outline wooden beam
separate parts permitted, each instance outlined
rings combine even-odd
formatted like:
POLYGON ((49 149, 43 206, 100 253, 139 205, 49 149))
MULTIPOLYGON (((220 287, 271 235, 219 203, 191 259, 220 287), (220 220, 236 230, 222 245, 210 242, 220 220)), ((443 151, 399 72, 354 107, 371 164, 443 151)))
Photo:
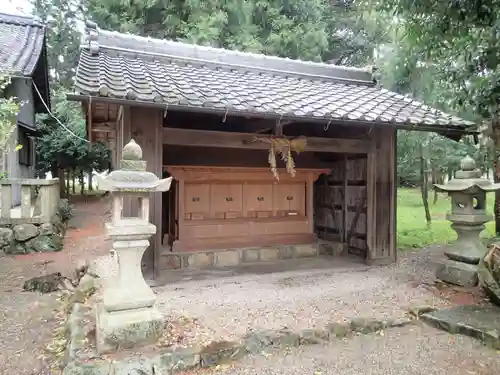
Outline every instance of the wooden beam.
MULTIPOLYGON (((163 130, 163 145, 176 145, 202 147, 237 148, 267 150, 270 146, 263 142, 255 141, 256 134, 245 133, 227 132, 172 128, 171 128, 164 127, 163 130)), ((368 153, 371 149, 371 141, 366 139, 350 139, 330 138, 308 137, 307 142, 306 151, 311 152, 361 153, 368 153)), ((291 139, 293 137, 285 137, 291 139)))

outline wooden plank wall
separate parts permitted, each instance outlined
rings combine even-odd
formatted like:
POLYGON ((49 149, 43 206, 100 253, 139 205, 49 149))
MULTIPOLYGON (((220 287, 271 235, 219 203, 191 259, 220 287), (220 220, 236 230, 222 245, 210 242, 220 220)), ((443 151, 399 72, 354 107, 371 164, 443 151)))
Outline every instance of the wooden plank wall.
POLYGON ((332 164, 332 172, 328 176, 323 175, 315 183, 315 227, 319 238, 335 241, 346 242, 349 237, 349 251, 365 258, 367 250, 367 202, 366 198, 367 172, 367 157, 350 158, 346 156, 332 164))
POLYGON ((367 237, 368 252, 366 262, 369 264, 388 264, 396 261, 396 181, 396 144, 397 136, 396 129, 385 127, 379 127, 372 130, 373 149, 368 155, 368 197, 367 195, 369 209, 367 215, 369 223, 367 237))

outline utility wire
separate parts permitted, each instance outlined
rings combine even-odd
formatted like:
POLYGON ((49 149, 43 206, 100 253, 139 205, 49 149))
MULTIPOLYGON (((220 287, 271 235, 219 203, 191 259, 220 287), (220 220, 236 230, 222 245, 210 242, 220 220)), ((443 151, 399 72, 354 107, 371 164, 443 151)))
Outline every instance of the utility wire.
POLYGON ((48 106, 44 100, 37 86, 33 80, 32 83, 42 103, 49 114, 64 130, 74 137, 87 143, 91 143, 88 140, 79 136, 72 131, 59 120, 50 110, 48 106))

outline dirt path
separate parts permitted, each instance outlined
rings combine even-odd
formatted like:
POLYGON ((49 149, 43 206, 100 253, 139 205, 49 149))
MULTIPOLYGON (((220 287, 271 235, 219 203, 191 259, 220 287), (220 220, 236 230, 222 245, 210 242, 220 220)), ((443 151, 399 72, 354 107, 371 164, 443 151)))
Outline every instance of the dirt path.
POLYGON ((107 207, 94 198, 76 202, 76 215, 71 221, 64 242, 64 250, 59 253, 30 254, 12 257, 13 256, 0 255, 0 374, 30 375, 41 375, 50 374, 42 357, 45 347, 51 340, 53 330, 56 325, 55 308, 57 308, 57 302, 55 294, 45 294, 22 292, 22 285, 27 278, 57 271, 69 276, 81 258, 91 259, 97 255, 106 253, 108 249, 102 225, 107 215, 107 207))

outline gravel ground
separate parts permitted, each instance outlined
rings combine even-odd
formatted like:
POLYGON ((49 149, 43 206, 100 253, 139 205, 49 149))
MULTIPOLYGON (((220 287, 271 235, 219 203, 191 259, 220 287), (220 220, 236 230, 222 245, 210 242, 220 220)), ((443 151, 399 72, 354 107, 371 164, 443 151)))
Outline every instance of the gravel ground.
POLYGON ((31 254, 13 257, 0 254, 0 304, 2 308, 0 312, 0 374, 11 375, 53 375, 42 357, 48 355, 43 349, 52 341, 52 333, 57 324, 56 309, 58 305, 56 293, 48 294, 42 294, 22 291, 22 285, 26 279, 52 272, 61 272, 67 276, 71 275, 79 259, 85 258, 92 259, 97 255, 107 253, 109 246, 106 241, 102 226, 108 211, 108 207, 92 199, 78 202, 76 214, 70 223, 64 242, 64 251, 59 253, 31 254))
POLYGON ((453 375, 500 375, 500 355, 493 350, 482 346, 476 341, 464 336, 453 336, 426 326, 409 326, 385 331, 383 337, 377 334, 356 336, 352 338, 330 343, 326 345, 318 345, 295 348, 285 352, 268 352, 263 355, 248 357, 237 363, 213 369, 187 372, 183 375, 207 374, 232 375, 351 375, 453 375))
MULTIPOLYGON (((404 316, 410 305, 430 305, 438 308, 449 306, 449 301, 441 298, 421 284, 432 277, 432 270, 429 266, 430 259, 417 259, 415 253, 405 257, 398 266, 368 268, 364 266, 338 267, 335 260, 315 259, 301 262, 310 265, 310 269, 304 269, 265 274, 251 274, 220 278, 215 271, 215 277, 176 283, 154 288, 159 307, 165 315, 175 318, 180 316, 197 319, 196 332, 186 332, 186 342, 205 342, 211 339, 231 340, 244 335, 250 330, 263 329, 279 329, 285 327, 292 329, 303 329, 315 326, 323 326, 332 321, 341 321, 358 316, 380 318, 396 318, 404 316), (313 269, 320 262, 321 268, 313 269), (421 268, 415 275, 416 268, 421 268)), ((419 257, 426 258, 431 257, 423 250, 419 257)), ((183 271, 177 274, 182 281, 183 271)), ((284 264, 282 271, 287 269, 284 264)))
MULTIPOLYGON (((435 248, 404 255, 397 266, 378 268, 368 268, 358 264, 345 265, 338 261, 328 263, 322 260, 304 261, 298 269, 275 273, 263 273, 264 266, 252 273, 210 272, 196 281, 196 275, 177 274, 178 284, 153 288, 158 296, 159 305, 166 315, 197 318, 196 324, 190 327, 196 331, 193 340, 209 340, 243 334, 254 328, 306 327, 356 315, 391 316, 403 314, 405 308, 412 303, 425 303, 441 307, 450 303, 423 287, 421 283, 433 280, 433 272, 430 266, 432 258, 441 256, 435 248)), ((0 314, 0 374, 33 375, 46 375, 50 373, 46 363, 41 358, 45 347, 52 339, 52 333, 57 324, 55 310, 57 303, 55 294, 43 295, 21 291, 22 285, 27 278, 57 271, 69 276, 79 260, 83 258, 91 259, 108 253, 110 247, 103 230, 103 223, 109 215, 109 204, 90 199, 78 203, 76 214, 66 235, 64 252, 59 253, 33 254, 14 257, 0 255, 0 303, 3 308, 0 314)), ((459 338, 456 350, 467 351, 469 347, 459 338)), ((304 366, 313 361, 299 350, 297 356, 305 358, 304 366)), ((322 349, 324 358, 329 358, 331 348, 322 349)), ((433 335, 441 335, 437 331, 427 334, 431 342, 433 335)), ((286 270, 287 266, 277 265, 274 270, 286 270)))

